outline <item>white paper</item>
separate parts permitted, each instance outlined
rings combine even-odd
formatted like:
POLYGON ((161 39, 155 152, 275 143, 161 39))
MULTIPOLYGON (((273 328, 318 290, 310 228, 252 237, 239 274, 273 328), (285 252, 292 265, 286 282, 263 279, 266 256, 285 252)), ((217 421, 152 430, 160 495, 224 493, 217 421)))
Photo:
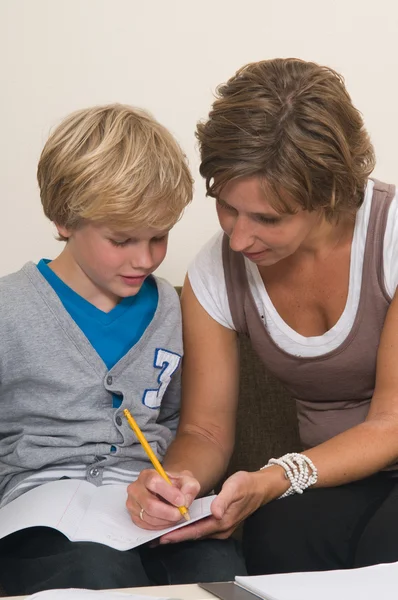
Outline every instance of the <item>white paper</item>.
POLYGON ((68 479, 51 482, 37 487, 22 495, 0 510, 0 539, 20 529, 36 526, 45 526, 57 529, 72 541, 91 541, 104 544, 120 550, 128 550, 155 539, 168 532, 196 521, 211 514, 210 505, 215 496, 211 496, 195 500, 189 508, 191 518, 189 522, 183 520, 176 526, 168 529, 152 531, 139 528, 132 522, 125 505, 127 497, 127 486, 122 484, 106 485, 97 487, 85 481, 68 479))
POLYGON ((236 577, 236 582, 249 591, 267 600, 372 600, 394 598, 398 585, 398 563, 390 563, 355 569, 328 571, 281 574, 246 577, 236 577))
POLYGON ((103 591, 98 591, 83 589, 72 588, 68 589, 56 589, 39 592, 27 597, 26 600, 170 600, 172 599, 163 598, 152 596, 132 594, 132 593, 115 592, 107 590, 103 591))

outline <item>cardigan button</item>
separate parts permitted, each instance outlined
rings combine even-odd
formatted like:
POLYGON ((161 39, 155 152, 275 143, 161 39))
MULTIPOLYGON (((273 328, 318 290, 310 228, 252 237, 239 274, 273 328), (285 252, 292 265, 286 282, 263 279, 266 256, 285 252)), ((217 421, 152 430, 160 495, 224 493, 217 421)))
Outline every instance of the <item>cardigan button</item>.
POLYGON ((108 375, 106 379, 106 383, 109 385, 111 385, 113 381, 113 377, 109 375, 108 375))

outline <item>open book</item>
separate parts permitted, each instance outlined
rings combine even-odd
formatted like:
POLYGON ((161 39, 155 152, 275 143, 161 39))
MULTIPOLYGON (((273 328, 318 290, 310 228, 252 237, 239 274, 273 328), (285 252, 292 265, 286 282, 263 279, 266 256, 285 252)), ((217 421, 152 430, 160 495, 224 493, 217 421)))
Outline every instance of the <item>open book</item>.
POLYGON ((121 550, 131 549, 159 537, 165 533, 184 526, 211 514, 210 505, 215 496, 211 496, 195 500, 189 508, 191 522, 183 520, 173 528, 155 531, 144 530, 134 525, 125 506, 127 495, 126 486, 122 484, 106 485, 97 487, 90 483, 82 480, 65 479, 51 482, 32 489, 0 509, 0 539, 16 531, 35 526, 44 526, 57 529, 72 541, 90 541, 100 543, 121 550))
POLYGON ((392 563, 354 569, 316 572, 309 572, 243 577, 236 577, 236 583, 243 588, 265 600, 352 600, 356 598, 363 600, 370 600, 391 598, 398 586, 398 563, 392 563))

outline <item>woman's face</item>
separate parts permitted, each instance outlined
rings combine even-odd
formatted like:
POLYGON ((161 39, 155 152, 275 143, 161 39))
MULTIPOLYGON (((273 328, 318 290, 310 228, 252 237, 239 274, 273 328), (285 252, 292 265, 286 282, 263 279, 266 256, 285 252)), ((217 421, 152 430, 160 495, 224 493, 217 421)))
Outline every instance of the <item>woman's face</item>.
MULTIPOLYGON (((306 211, 296 205, 297 210, 295 214, 281 214, 276 211, 267 200, 266 187, 260 184, 260 178, 256 177, 242 178, 231 181, 224 186, 216 203, 218 216, 221 227, 230 239, 230 246, 232 250, 241 252, 250 260, 260 266, 270 266, 290 256, 306 244, 311 245, 317 234, 319 225, 322 221, 322 215, 317 211, 306 211)), ((294 201, 290 202, 294 208, 294 201)))

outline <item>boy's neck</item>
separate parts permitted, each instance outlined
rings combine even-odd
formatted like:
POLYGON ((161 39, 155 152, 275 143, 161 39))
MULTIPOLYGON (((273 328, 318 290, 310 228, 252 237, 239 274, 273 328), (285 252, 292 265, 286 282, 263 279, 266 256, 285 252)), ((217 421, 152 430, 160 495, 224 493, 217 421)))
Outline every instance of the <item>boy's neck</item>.
POLYGON ((68 249, 67 244, 64 249, 58 257, 48 263, 48 267, 67 285, 75 292, 94 306, 105 313, 109 312, 120 302, 120 298, 98 287, 88 276, 76 262, 68 249))

